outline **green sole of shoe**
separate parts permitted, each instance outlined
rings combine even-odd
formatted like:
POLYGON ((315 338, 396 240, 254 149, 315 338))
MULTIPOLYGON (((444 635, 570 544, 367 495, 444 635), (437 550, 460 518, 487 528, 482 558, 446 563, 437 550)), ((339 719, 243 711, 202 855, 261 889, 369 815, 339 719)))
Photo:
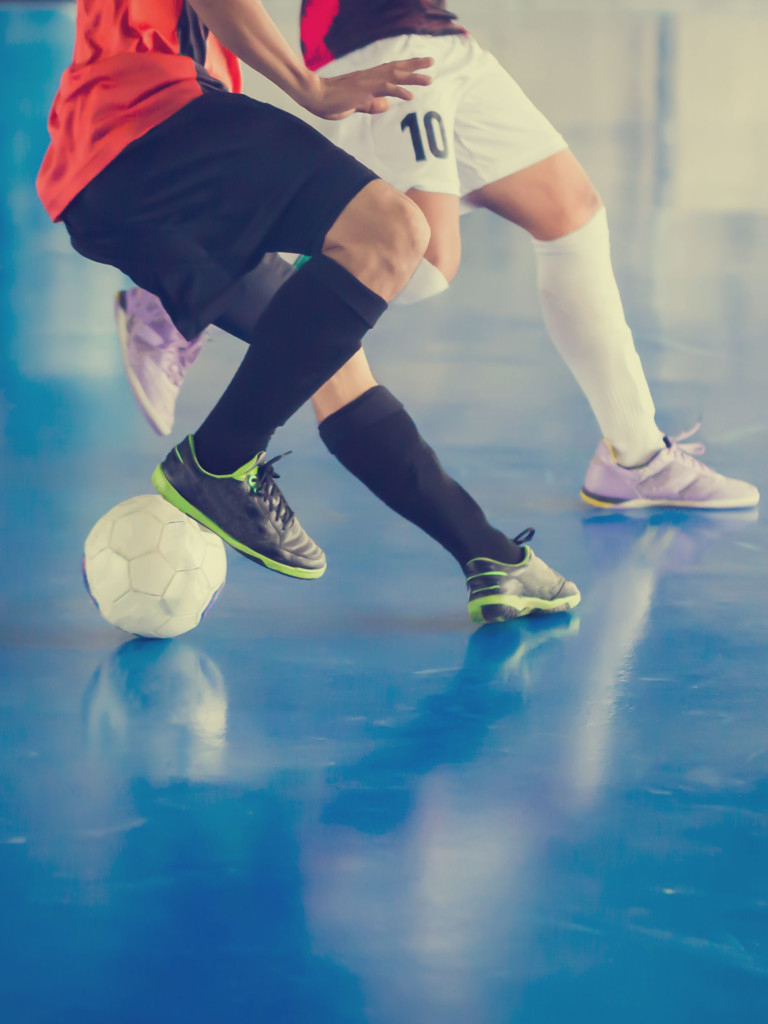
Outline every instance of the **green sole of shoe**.
POLYGON ((476 599, 468 604, 470 618, 473 623, 482 624, 506 621, 534 614, 554 614, 573 610, 580 602, 581 598, 579 594, 550 601, 540 599, 509 596, 502 597, 496 596, 476 599))
POLYGON ((308 569, 284 564, 257 552, 232 537, 212 520, 189 503, 170 483, 165 476, 161 465, 157 465, 152 476, 152 484, 156 491, 172 505, 212 531, 233 548, 251 560, 273 571, 298 579, 318 579, 326 572, 326 566, 316 569, 308 569))

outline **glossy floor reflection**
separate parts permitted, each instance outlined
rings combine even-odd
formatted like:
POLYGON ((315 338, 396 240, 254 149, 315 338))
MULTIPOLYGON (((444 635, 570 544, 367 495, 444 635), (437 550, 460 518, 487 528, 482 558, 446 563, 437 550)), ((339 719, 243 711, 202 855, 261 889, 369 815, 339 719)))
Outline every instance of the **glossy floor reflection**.
MULTIPOLYGON (((44 114, 71 42, 68 7, 0 8, 3 64, 25 98, 0 110, 6 147, 0 161, 8 201, 0 213, 1 614, 0 631, 0 1005, 7 1024, 149 1024, 217 1021, 274 1024, 507 1024, 761 1021, 768 1010, 768 692, 765 665, 766 529, 758 513, 622 515, 589 511, 576 496, 596 436, 588 409, 549 346, 538 318, 529 248, 521 235, 482 215, 465 218, 465 266, 445 302, 393 312, 369 344, 376 370, 405 400, 446 463, 509 531, 536 525, 538 551, 579 581, 584 597, 578 616, 472 631, 465 617, 463 582, 444 554, 374 501, 326 455, 305 412, 283 432, 286 492, 329 555, 330 570, 320 582, 282 580, 233 556, 221 602, 196 632, 176 642, 127 641, 98 618, 82 588, 79 565, 84 537, 95 518, 120 499, 149 490, 149 472, 167 446, 148 432, 122 378, 110 316, 115 273, 83 262, 39 209, 30 184, 45 143, 44 114)), ((682 127, 673 148, 658 119, 679 124, 698 19, 682 1, 670 13, 581 12, 579 38, 605 40, 609 28, 638 59, 602 106, 559 111, 610 206, 619 275, 664 426, 674 433, 703 416, 711 463, 768 489, 766 443, 768 219, 756 193, 707 190, 708 203, 690 200, 681 175, 697 138, 682 127), (677 115, 651 102, 677 82, 677 115), (652 41, 680 47, 661 61, 652 41)), ((179 431, 193 427, 239 357, 236 343, 219 336, 196 364, 180 408, 179 431)), ((557 15, 520 15, 523 37, 544 47, 557 15)), ((551 104, 563 104, 562 83, 549 83, 551 104)), ((489 2, 480 30, 487 32, 499 5, 489 2)), ((515 57, 512 27, 498 54, 515 57)))

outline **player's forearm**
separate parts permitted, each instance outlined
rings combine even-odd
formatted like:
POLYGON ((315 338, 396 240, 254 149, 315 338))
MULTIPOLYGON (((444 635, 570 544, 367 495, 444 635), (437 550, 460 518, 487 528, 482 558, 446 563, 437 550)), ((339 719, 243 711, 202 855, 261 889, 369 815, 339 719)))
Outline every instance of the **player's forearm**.
POLYGON ((303 106, 319 85, 318 76, 306 68, 300 58, 295 54, 270 17, 259 0, 188 0, 205 24, 224 45, 253 69, 262 74, 303 106))

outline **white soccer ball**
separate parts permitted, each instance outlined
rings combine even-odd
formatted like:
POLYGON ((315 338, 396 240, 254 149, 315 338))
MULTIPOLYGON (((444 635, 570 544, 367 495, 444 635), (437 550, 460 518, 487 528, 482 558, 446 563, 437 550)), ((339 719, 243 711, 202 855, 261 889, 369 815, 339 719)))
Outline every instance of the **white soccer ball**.
POLYGON ((105 619, 126 632, 149 638, 171 638, 195 628, 218 596, 226 578, 226 557, 224 545, 219 537, 157 495, 141 495, 118 504, 96 523, 86 539, 83 566, 85 583, 91 597, 105 619))

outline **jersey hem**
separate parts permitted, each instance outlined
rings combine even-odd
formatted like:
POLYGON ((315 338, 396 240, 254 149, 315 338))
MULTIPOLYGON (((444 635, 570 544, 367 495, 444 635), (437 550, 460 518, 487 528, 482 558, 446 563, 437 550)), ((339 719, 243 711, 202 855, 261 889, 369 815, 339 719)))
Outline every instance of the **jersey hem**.
POLYGON ((127 121, 110 132, 108 143, 81 167, 76 175, 68 179, 65 188, 54 191, 48 189, 45 174, 45 159, 36 181, 36 189, 41 202, 53 222, 59 222, 68 205, 114 160, 131 144, 165 121, 191 102, 203 95, 203 90, 197 80, 192 79, 177 85, 177 102, 171 103, 158 112, 158 116, 149 118, 140 128, 133 121, 127 121), (183 86, 186 95, 180 95, 183 86))

